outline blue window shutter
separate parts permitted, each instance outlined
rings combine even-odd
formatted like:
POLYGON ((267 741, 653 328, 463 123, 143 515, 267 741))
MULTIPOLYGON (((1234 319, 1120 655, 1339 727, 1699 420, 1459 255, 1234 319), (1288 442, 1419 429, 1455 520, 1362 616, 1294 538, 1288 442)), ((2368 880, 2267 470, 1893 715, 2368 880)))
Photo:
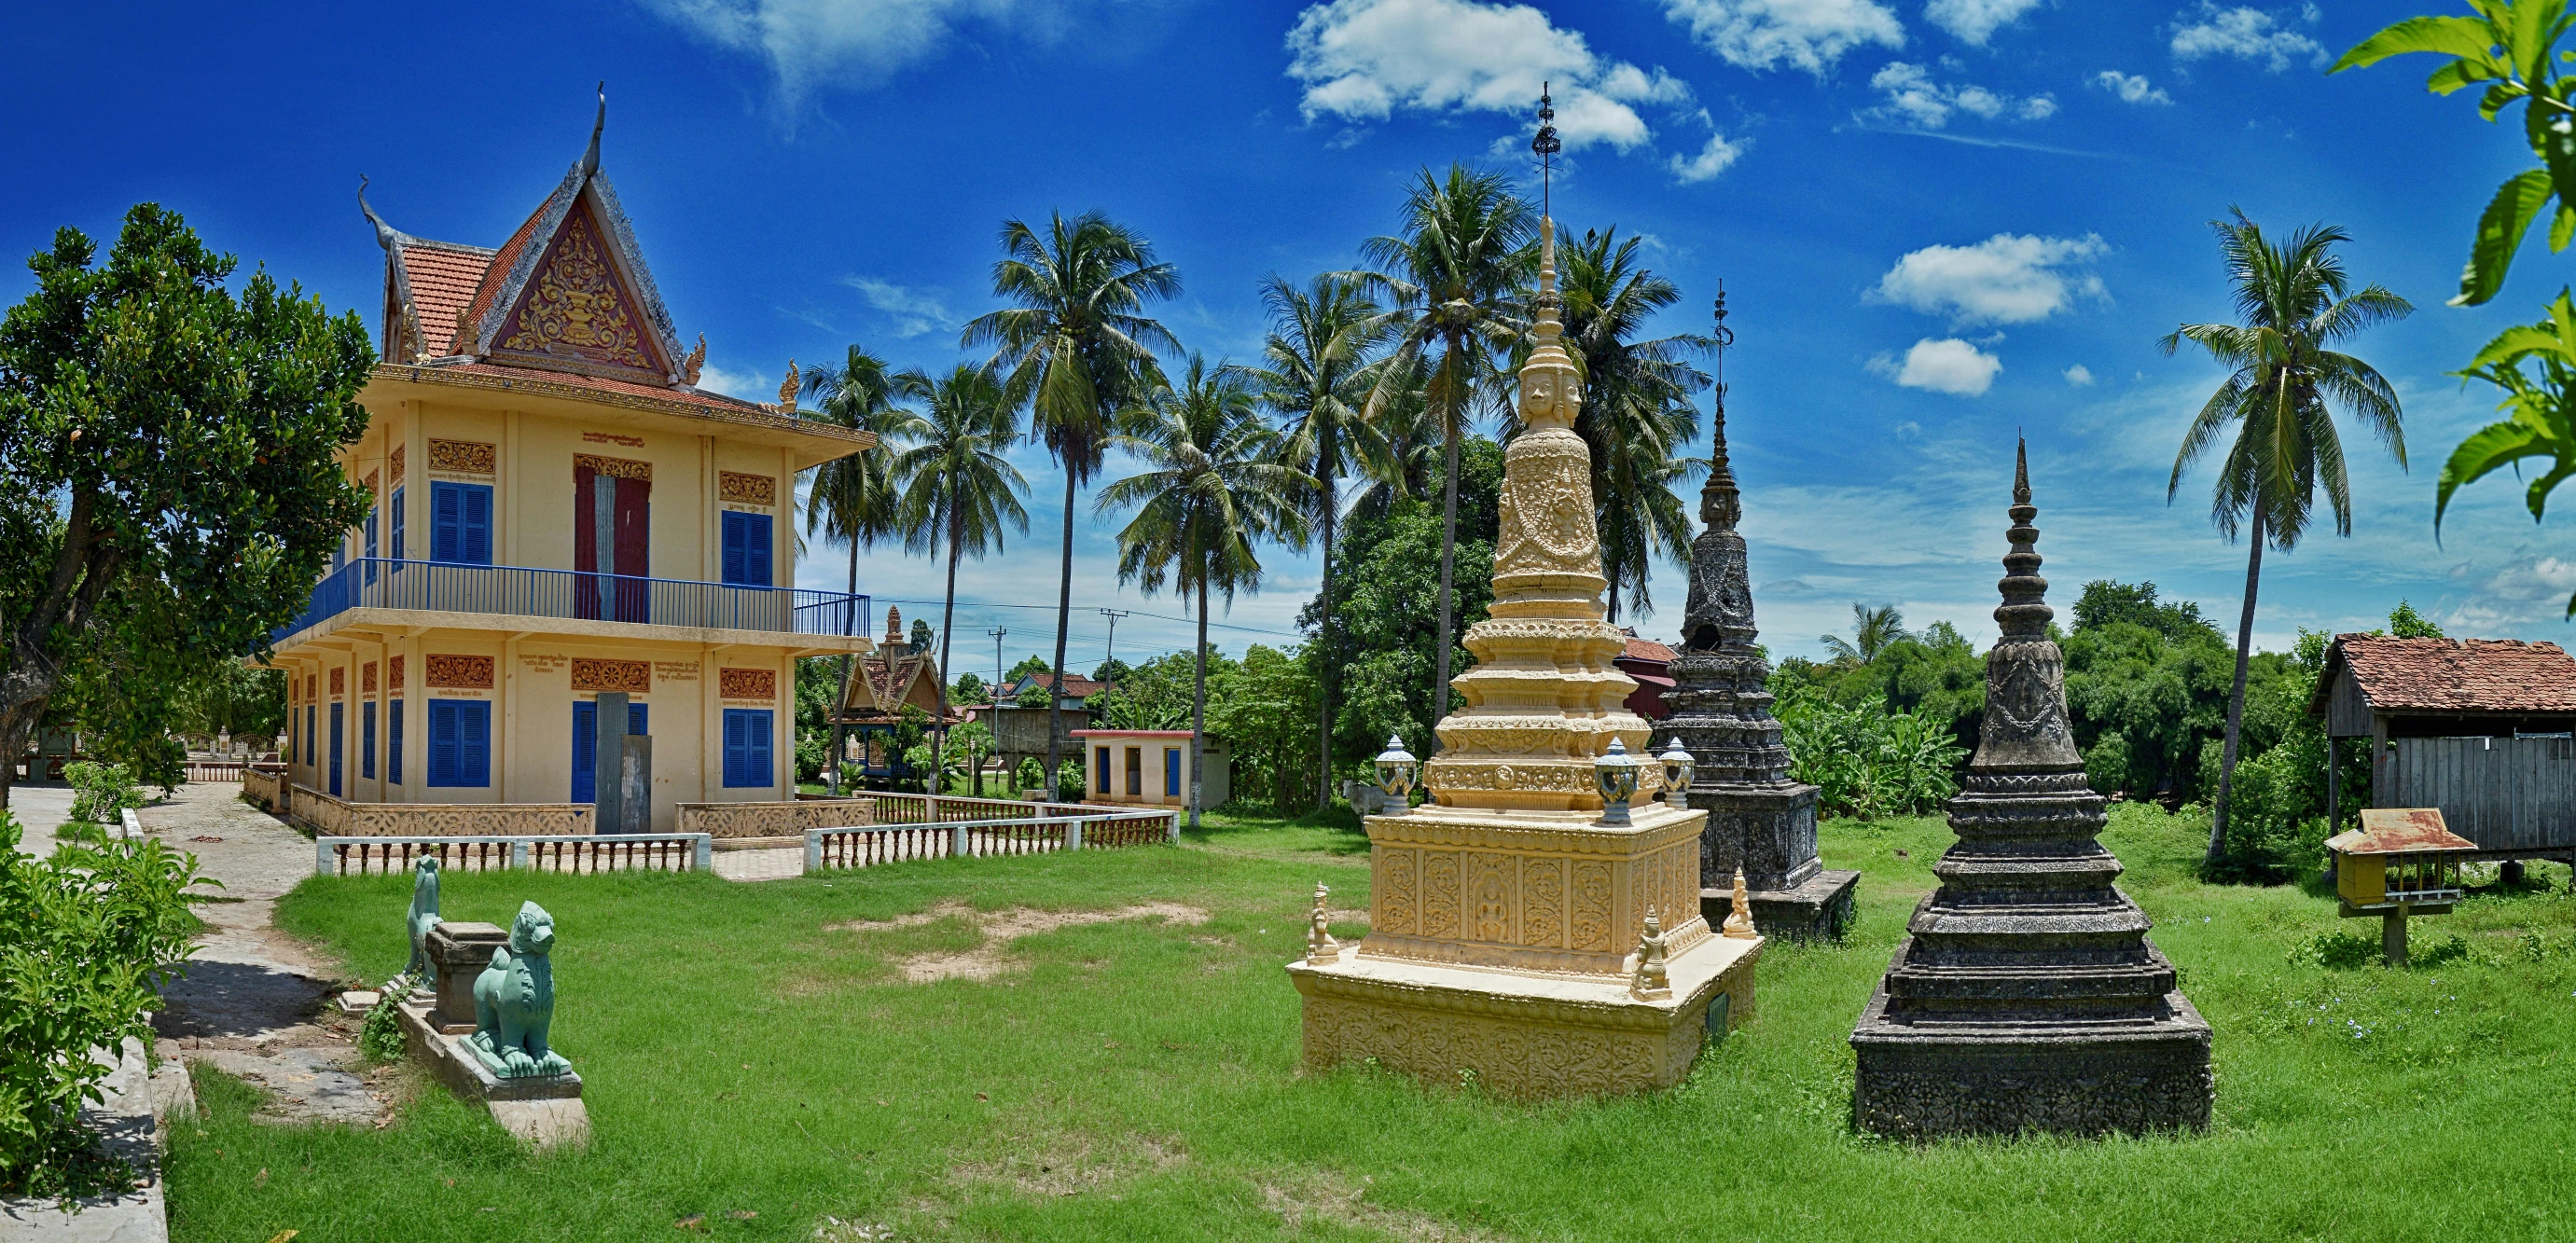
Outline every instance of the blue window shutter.
POLYGON ((460 775, 460 724, 458 718, 459 702, 434 700, 428 704, 430 730, 428 775, 427 784, 434 787, 451 787, 463 784, 460 775))
POLYGON ((1166 796, 1178 796, 1181 791, 1181 751, 1175 748, 1167 748, 1165 754, 1166 796))
POLYGON ((396 699, 388 702, 387 743, 387 779, 391 784, 400 785, 404 780, 403 766, 404 730, 404 700, 396 699))
POLYGON ((722 784, 728 788, 742 785, 743 754, 747 746, 748 725, 742 709, 727 709, 724 714, 723 729, 723 757, 722 784))
POLYGON ((361 747, 359 760, 360 776, 364 779, 373 779, 376 773, 377 727, 376 703, 369 701, 361 704, 361 747))
POLYGON ((398 487, 392 493, 390 504, 390 539, 386 554, 389 559, 398 561, 406 557, 405 528, 405 489, 398 487))
POLYGON ((596 802, 597 705, 592 702, 577 702, 572 705, 572 740, 570 801, 577 803, 596 802))
POLYGON ((343 797, 342 782, 345 739, 345 703, 334 702, 330 716, 333 728, 333 737, 329 747, 328 793, 334 797, 343 797))
POLYGON ((722 549, 721 578, 725 584, 740 584, 747 581, 748 567, 745 550, 746 542, 746 520, 750 515, 727 511, 722 516, 722 549))
POLYGON ((772 713, 765 709, 750 713, 752 744, 749 756, 750 771, 746 772, 747 786, 771 786, 772 760, 771 739, 772 713))
POLYGON ((485 485, 474 485, 463 489, 463 519, 461 560, 469 564, 488 565, 493 563, 491 537, 491 514, 492 488, 485 485))
POLYGON ((772 518, 767 515, 743 515, 746 519, 746 582, 751 585, 766 587, 774 585, 772 566, 773 543, 772 518))
POLYGON ((628 734, 633 735, 648 735, 648 704, 630 702, 628 712, 628 734))
POLYGON ((1104 745, 1095 750, 1096 784, 1097 792, 1104 794, 1111 793, 1110 749, 1104 745))
POLYGON ((479 787, 490 785, 489 750, 489 703, 481 701, 460 702, 460 766, 464 785, 479 787))
POLYGON ((444 562, 456 562, 463 560, 463 505, 461 485, 433 481, 433 525, 430 560, 444 562))

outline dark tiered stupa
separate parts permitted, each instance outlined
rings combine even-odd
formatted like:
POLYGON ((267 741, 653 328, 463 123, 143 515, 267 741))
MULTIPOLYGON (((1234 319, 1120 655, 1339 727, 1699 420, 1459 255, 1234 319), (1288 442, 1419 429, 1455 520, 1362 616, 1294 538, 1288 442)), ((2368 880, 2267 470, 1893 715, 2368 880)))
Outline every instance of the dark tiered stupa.
POLYGON ((1728 462, 1722 386, 1716 408, 1712 468, 1701 497, 1703 531, 1694 543, 1682 645, 1668 671, 1675 684, 1664 696, 1674 711, 1660 727, 1695 757, 1688 804, 1709 813, 1701 845, 1701 904, 1712 927, 1721 926, 1731 912, 1732 878, 1741 866, 1750 894, 1753 921, 1762 934, 1799 940, 1839 936, 1851 918, 1858 871, 1823 871, 1817 849, 1817 787, 1794 782, 1766 683, 1770 671, 1757 646, 1744 540, 1736 529, 1741 513, 1739 492, 1728 462))
POLYGON ((2105 821, 2102 798, 2091 791, 2069 731, 2061 652, 2050 638, 2025 459, 2018 454, 1998 643, 1989 655, 1983 731, 1963 791, 1948 804, 1956 842, 1934 868, 1942 885, 1917 908, 1906 939, 1850 1039, 1858 1055, 1855 1123, 1874 1132, 1915 1138, 2036 1131, 2084 1134, 2205 1128, 2213 1099, 2209 1028, 2177 987, 2174 968, 2146 937, 2151 921, 2113 884, 2122 866, 2095 838, 2105 821))

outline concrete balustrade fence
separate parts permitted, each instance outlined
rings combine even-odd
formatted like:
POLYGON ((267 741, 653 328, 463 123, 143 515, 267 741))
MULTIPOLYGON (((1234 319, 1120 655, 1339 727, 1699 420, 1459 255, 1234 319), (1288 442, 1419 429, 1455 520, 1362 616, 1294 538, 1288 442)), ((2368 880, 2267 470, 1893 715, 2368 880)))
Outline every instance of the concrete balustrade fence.
POLYGON ((965 821, 820 828, 807 831, 805 871, 810 873, 919 859, 1022 855, 1084 849, 1105 849, 1176 841, 1179 822, 1177 813, 1156 811, 965 821))
POLYGON ((711 866, 712 839, 706 834, 640 834, 632 835, 531 835, 367 837, 316 837, 316 875, 368 875, 406 872, 422 856, 437 857, 442 868, 468 871, 529 870, 574 874, 643 870, 670 871, 708 870, 711 866))

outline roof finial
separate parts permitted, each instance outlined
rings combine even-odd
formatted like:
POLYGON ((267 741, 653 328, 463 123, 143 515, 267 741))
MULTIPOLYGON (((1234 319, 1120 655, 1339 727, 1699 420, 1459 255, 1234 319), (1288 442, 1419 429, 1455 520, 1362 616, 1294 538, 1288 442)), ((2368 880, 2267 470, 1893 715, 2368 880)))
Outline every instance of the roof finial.
POLYGON ((2031 494, 2028 477, 2026 447, 2026 439, 2017 432, 2016 467, 2013 496, 2016 505, 2026 505, 2030 502, 2031 494))
POLYGON ((801 376, 795 361, 791 358, 785 375, 778 391, 778 409, 787 413, 795 413, 797 409, 797 397, 801 382, 801 376))
POLYGON ((1552 121, 1555 115, 1549 90, 1550 83, 1543 81, 1541 102, 1538 114, 1540 125, 1530 147, 1542 159, 1543 187, 1543 217, 1552 218, 1552 159, 1563 147, 1552 121))
POLYGON ((358 202, 365 217, 375 229, 380 246, 390 253, 406 236, 386 223, 368 204, 365 195, 369 180, 365 174, 361 174, 361 182, 358 192, 358 202))
POLYGON ((2014 524, 2007 530, 2009 549, 2002 561, 2008 573, 1998 584, 2004 602, 1995 612, 2003 641, 2046 639, 2046 626, 2055 614, 2044 600, 2047 582, 2039 573, 2043 559, 2034 547, 2040 531, 2032 524, 2038 511, 2032 504, 2027 465, 2026 442, 2017 434, 2014 504, 2007 511, 2014 524))
POLYGON ((585 178, 597 172, 600 162, 600 146, 605 117, 604 79, 598 83, 598 104, 593 133, 581 162, 581 171, 585 178))

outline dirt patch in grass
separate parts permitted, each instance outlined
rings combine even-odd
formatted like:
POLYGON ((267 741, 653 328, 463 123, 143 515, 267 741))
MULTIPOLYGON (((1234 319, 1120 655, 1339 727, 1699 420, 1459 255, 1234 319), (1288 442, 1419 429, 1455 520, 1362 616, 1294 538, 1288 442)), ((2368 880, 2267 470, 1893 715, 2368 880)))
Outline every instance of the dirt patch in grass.
POLYGON ((1266 1207, 1280 1214, 1291 1230, 1301 1230, 1313 1221, 1375 1231, 1406 1243, 1499 1243, 1501 1236, 1462 1227, 1419 1212, 1366 1203, 1369 1179, 1356 1186, 1331 1170, 1255 1177, 1266 1207))
POLYGON ((1137 1133, 1110 1140, 1075 1132, 1058 1132, 1015 1141, 1011 1152, 995 1161, 962 1163, 952 1168, 951 1180, 958 1183, 1001 1182, 1024 1196, 1074 1196, 1145 1174, 1170 1170, 1186 1164, 1189 1157, 1177 1141, 1137 1133))
POLYGON ((990 979, 1016 967, 1009 955, 1010 944, 1018 939, 1067 927, 1157 917, 1172 926, 1196 926, 1210 919, 1207 911, 1180 903, 1151 902, 1105 911, 1046 911, 1023 908, 981 913, 962 903, 951 902, 886 921, 855 921, 826 925, 826 931, 874 932, 921 926, 945 919, 964 919, 983 939, 974 949, 957 952, 915 954, 896 963, 907 982, 925 983, 948 978, 990 979))

